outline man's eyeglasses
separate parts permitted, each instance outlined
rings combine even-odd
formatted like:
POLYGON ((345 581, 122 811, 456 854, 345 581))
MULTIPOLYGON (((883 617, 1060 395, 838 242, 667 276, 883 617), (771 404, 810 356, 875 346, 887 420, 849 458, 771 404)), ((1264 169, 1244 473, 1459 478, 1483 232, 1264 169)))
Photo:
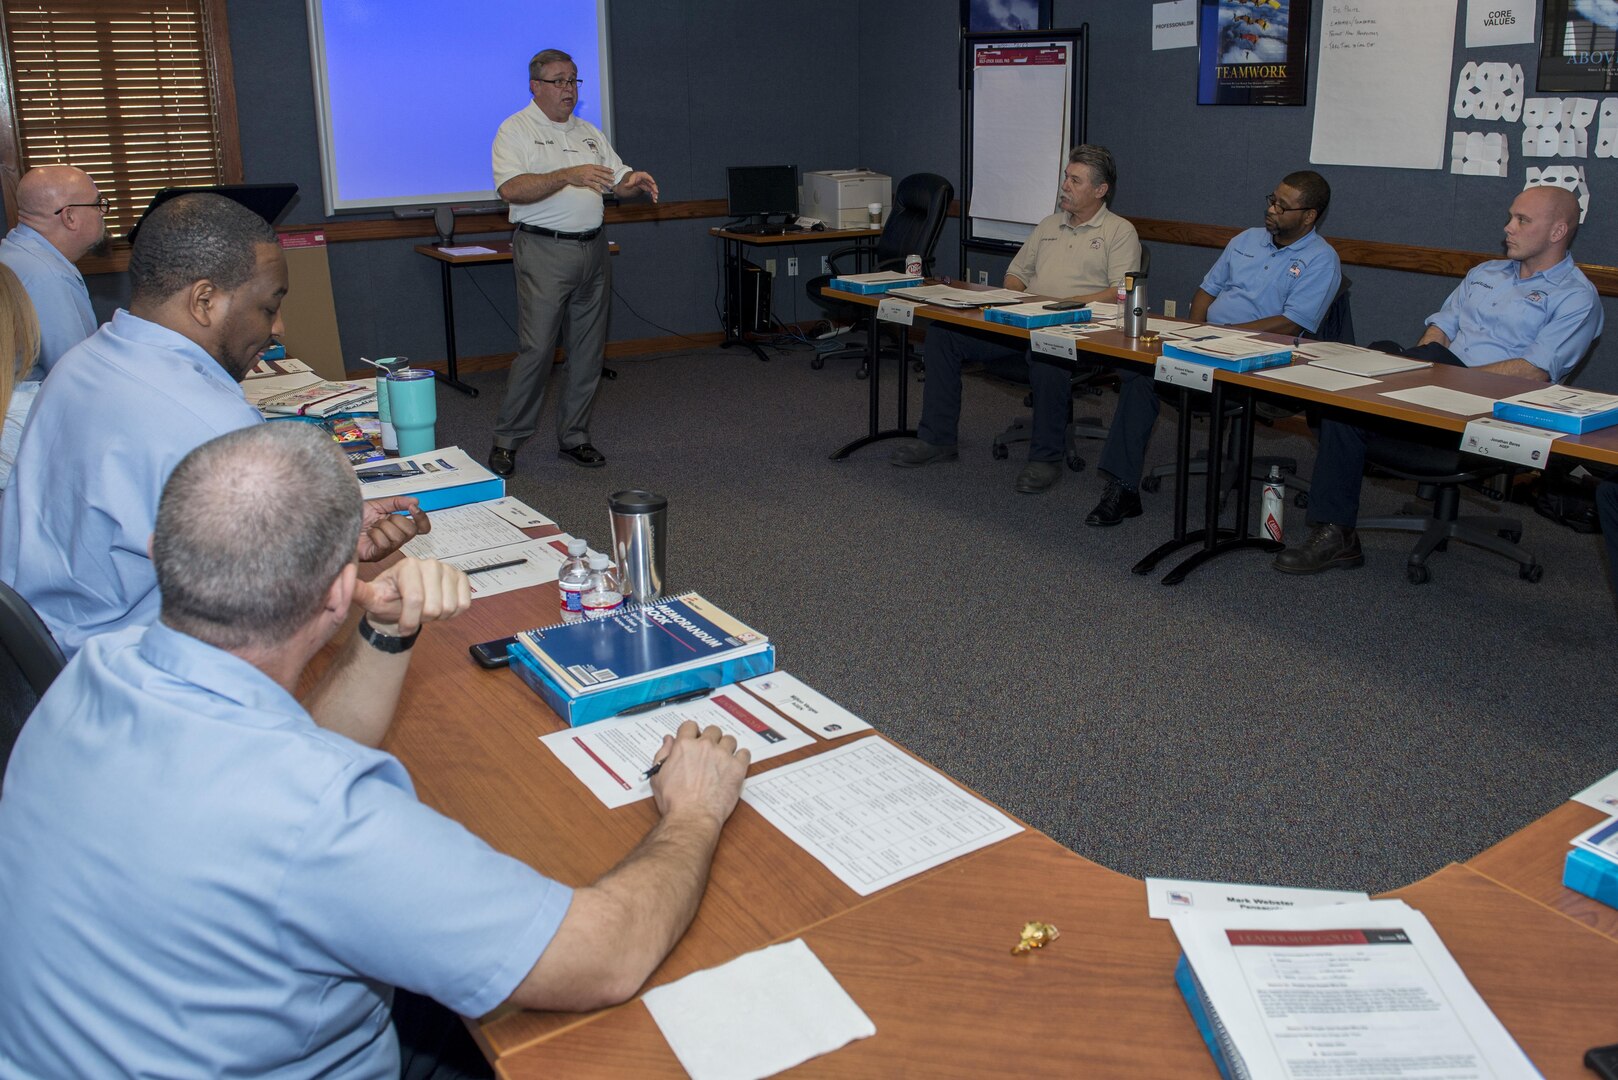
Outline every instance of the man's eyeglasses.
POLYGON ((103 215, 110 213, 111 203, 109 197, 102 196, 96 202, 67 204, 53 212, 55 216, 60 216, 66 209, 78 207, 97 207, 103 215))
POLYGON ((577 78, 557 78, 555 79, 535 79, 534 81, 545 83, 561 88, 573 88, 577 86, 579 81, 577 78))
POLYGON ((1281 213, 1299 212, 1316 208, 1309 206, 1289 207, 1284 205, 1273 193, 1265 196, 1267 206, 1276 210, 1281 213))

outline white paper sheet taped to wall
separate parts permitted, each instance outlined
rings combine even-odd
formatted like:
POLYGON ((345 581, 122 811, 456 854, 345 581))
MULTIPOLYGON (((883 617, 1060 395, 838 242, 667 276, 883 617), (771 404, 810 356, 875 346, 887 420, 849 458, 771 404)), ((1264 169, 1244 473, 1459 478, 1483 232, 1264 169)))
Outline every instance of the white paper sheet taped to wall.
POLYGON ((1521 116, 1525 85, 1524 73, 1521 64, 1467 62, 1458 75, 1454 103, 1454 114, 1457 118, 1516 122, 1521 116))
POLYGON ((1618 98, 1608 98, 1602 100, 1599 111, 1598 130, 1594 154, 1597 158, 1609 158, 1618 157, 1618 98))
POLYGON ((1596 99, 1573 97, 1534 97, 1526 99, 1523 109, 1522 153, 1526 157, 1587 157, 1589 153, 1588 125, 1595 119, 1598 105, 1596 99))
POLYGON ((1578 196, 1580 208, 1580 223, 1584 221, 1588 211, 1590 191, 1587 183, 1584 166, 1566 165, 1553 165, 1543 168, 1527 167, 1524 189, 1536 186, 1558 186, 1573 192, 1578 196))
POLYGON ((1507 139, 1504 133, 1462 132, 1452 132, 1451 161, 1450 172, 1458 174, 1505 177, 1508 173, 1509 155, 1507 139))
POLYGON ((1456 0, 1423 0, 1418 5, 1405 0, 1325 0, 1321 21, 1320 58, 1310 162, 1317 164, 1354 165, 1422 169, 1445 169, 1457 6, 1456 0))

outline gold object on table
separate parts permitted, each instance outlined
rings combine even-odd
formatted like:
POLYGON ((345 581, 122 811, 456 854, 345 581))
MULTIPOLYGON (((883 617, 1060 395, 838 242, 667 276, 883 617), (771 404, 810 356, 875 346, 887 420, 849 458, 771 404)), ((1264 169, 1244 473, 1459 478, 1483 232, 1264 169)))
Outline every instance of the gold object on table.
POLYGON ((1157 345, 1160 339, 1160 335, 1155 332, 1148 332, 1141 335, 1138 340, 1143 347, 1151 347, 1157 345))
POLYGON ((1051 924, 1037 921, 1028 921, 1020 932, 1021 941, 1010 950, 1013 955, 1023 955, 1035 949, 1041 948, 1057 939, 1060 935, 1058 928, 1051 924))

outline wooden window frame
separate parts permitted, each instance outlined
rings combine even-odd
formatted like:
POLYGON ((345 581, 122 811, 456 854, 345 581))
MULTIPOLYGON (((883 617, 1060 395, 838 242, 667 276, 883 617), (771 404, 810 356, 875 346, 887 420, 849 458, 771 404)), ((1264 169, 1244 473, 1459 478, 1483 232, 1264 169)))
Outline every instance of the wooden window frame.
MULTIPOLYGON (((203 32, 208 44, 207 75, 218 116, 218 145, 223 183, 242 183, 243 173, 232 60, 229 40, 227 0, 202 0, 203 32)), ((6 18, 9 0, 0 0, 0 77, 0 193, 4 199, 7 229, 17 224, 15 191, 22 169, 15 73, 6 18)), ((120 238, 110 241, 106 255, 88 255, 77 264, 83 274, 120 272, 128 268, 129 244, 120 238)))

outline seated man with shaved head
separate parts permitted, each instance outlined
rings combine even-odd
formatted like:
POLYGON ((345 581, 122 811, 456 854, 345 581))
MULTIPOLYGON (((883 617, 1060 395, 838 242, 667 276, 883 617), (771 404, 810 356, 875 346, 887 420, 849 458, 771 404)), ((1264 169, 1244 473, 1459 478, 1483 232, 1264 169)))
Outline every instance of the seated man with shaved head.
POLYGON ((63 670, 25 725, 9 762, 0 812, 0 1051, 6 1077, 186 1076, 412 1078, 460 1069, 488 1075, 454 1013, 477 1017, 501 1005, 582 1011, 624 1001, 635 992, 684 933, 704 892, 710 861, 750 760, 733 738, 688 722, 660 748, 652 784, 659 820, 617 866, 591 885, 571 888, 498 851, 417 800, 408 773, 382 745, 423 624, 460 615, 471 604, 467 577, 446 564, 402 558, 367 583, 352 560, 362 521, 360 485, 328 436, 305 424, 258 424, 203 444, 178 463, 163 492, 151 546, 162 598, 159 622, 93 638, 63 670), (305 710, 292 695, 307 664, 345 625, 352 604, 365 613, 305 710), (442 1041, 453 1035, 470 1055, 446 1062, 442 1041))
MULTIPOLYGON (((1432 317, 1416 347, 1404 353, 1415 358, 1545 381, 1563 381, 1602 331, 1604 318, 1597 291, 1573 261, 1570 250, 1580 222, 1577 197, 1562 188, 1540 186, 1526 189, 1512 202, 1504 232, 1505 259, 1486 262, 1474 267, 1432 317)), ((1358 567, 1364 562, 1356 529, 1361 484, 1370 441, 1394 438, 1330 418, 1322 423, 1307 520, 1311 528, 1304 540, 1277 555, 1275 568, 1290 574, 1314 574, 1328 569, 1358 567)))
POLYGON ((41 328, 41 347, 36 366, 23 376, 23 381, 40 381, 67 351, 94 333, 97 326, 84 278, 74 264, 104 242, 107 204, 90 175, 69 165, 35 167, 22 176, 16 191, 18 223, 0 242, 0 261, 17 274, 35 308, 41 328))
MULTIPOLYGON (((161 489, 174 465, 192 449, 216 435, 261 422, 261 415, 246 400, 239 382, 283 331, 280 308, 288 287, 286 261, 272 229, 259 216, 221 195, 196 193, 173 199, 147 215, 131 252, 131 305, 62 358, 42 387, 19 445, 10 489, 0 504, 0 577, 32 604, 68 657, 96 634, 154 621, 158 607, 157 582, 147 551, 161 489)), ((427 526, 410 499, 368 502, 359 558, 378 559, 427 526), (390 515, 409 508, 413 516, 390 515)))

